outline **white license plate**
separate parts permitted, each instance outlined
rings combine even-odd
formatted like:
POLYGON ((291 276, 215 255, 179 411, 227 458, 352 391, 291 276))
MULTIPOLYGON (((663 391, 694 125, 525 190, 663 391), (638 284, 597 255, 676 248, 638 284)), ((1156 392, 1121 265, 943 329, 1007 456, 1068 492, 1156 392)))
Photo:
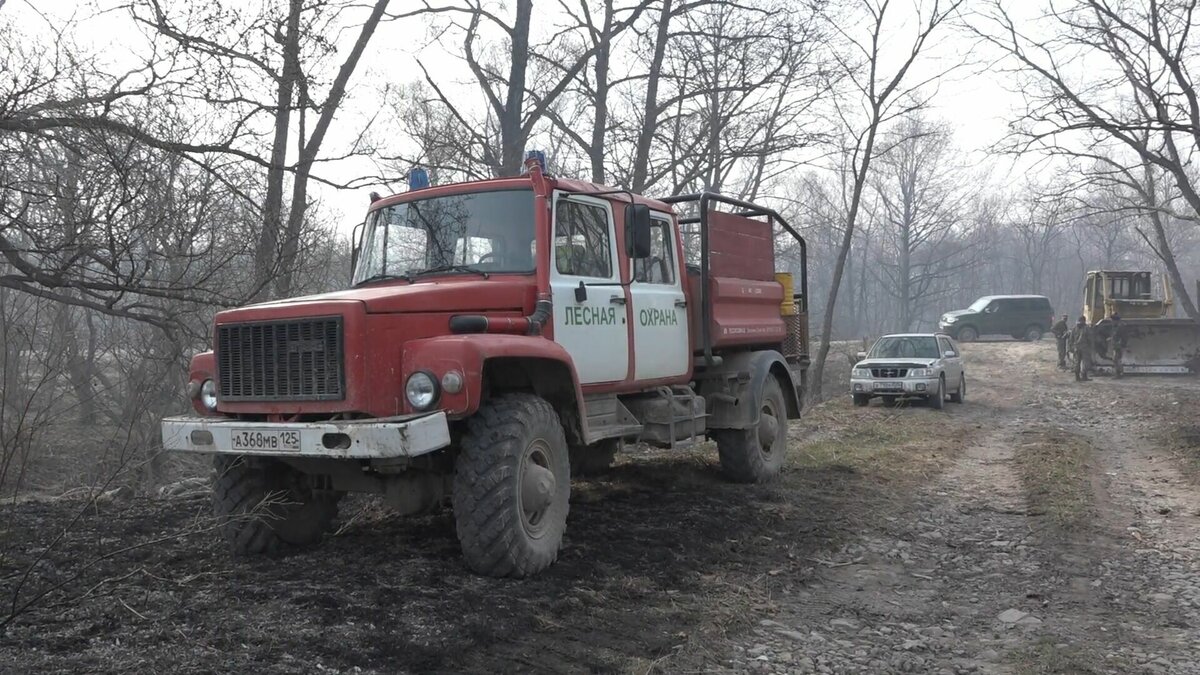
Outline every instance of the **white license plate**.
POLYGON ((300 451, 300 431, 283 430, 279 431, 245 430, 234 429, 231 433, 232 445, 232 450, 259 451, 273 452, 300 451))
POLYGON ((875 391, 903 391, 903 384, 899 382, 875 382, 873 386, 875 391))

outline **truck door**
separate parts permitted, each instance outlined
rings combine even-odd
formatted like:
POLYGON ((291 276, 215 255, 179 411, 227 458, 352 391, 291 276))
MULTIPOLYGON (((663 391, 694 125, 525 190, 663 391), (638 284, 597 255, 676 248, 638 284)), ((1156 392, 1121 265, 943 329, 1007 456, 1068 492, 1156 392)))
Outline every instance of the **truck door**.
POLYGON ((553 242, 550 262, 550 277, 553 296, 554 339, 571 354, 581 384, 620 381, 626 379, 629 363, 629 328, 626 321, 626 292, 621 285, 616 255, 612 209, 608 201, 584 196, 559 193, 555 195, 553 242), (583 292, 577 291, 583 283, 583 292))
POLYGON ((676 236, 671 218, 655 214, 652 218, 650 258, 630 260, 635 378, 639 380, 659 379, 685 375, 688 371, 690 352, 688 340, 688 316, 675 248, 676 236))

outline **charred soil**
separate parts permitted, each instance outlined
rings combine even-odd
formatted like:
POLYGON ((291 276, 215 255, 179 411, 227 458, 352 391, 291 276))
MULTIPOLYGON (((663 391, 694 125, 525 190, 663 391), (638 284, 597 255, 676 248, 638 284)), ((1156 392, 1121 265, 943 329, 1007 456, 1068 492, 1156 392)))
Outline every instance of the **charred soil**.
POLYGON ((969 401, 936 412, 921 404, 854 409, 846 396, 815 407, 791 425, 789 458, 782 481, 764 486, 739 486, 722 479, 712 445, 675 453, 634 449, 607 475, 575 483, 565 545, 557 563, 535 579, 512 581, 475 577, 462 564, 449 511, 416 518, 393 517, 371 498, 344 499, 337 531, 316 548, 271 558, 232 559, 218 536, 208 499, 195 488, 175 496, 9 500, 0 511, 0 622, 9 617, 0 640, 0 671, 289 672, 678 672, 682 671, 877 672, 1194 672, 1200 626, 1200 500, 1191 459, 1200 382, 1184 378, 1103 380, 1077 385, 1055 369, 1052 343, 968 344, 969 401))

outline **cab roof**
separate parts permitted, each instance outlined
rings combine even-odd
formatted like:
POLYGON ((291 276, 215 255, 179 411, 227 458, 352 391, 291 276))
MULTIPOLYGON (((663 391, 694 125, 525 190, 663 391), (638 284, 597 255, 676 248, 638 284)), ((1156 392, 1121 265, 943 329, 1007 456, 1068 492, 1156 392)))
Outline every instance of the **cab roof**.
MULTIPOLYGON (((528 176, 484 179, 443 184, 412 190, 383 197, 371 204, 369 211, 419 199, 476 192, 483 192, 496 190, 531 189, 533 184, 528 176)), ((671 214, 675 213, 671 205, 642 195, 633 194, 626 190, 576 179, 551 177, 546 176, 551 188, 578 194, 587 194, 604 193, 601 198, 622 202, 629 202, 631 196, 635 203, 644 204, 656 211, 671 214)))
POLYGON ((1005 295, 995 295, 981 296, 977 300, 1015 299, 1043 299, 1048 300, 1048 297, 1043 295, 1023 294, 1009 294, 1005 295))

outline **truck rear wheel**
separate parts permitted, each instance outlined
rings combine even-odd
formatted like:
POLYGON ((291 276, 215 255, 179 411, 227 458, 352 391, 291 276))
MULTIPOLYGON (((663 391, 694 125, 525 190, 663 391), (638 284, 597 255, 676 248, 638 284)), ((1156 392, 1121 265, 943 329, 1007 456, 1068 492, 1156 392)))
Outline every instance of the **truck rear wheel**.
POLYGON ((487 402, 468 421, 456 465, 453 493, 453 504, 457 533, 467 565, 477 573, 498 577, 526 577, 540 572, 555 561, 565 532, 570 490, 570 461, 565 436, 558 416, 549 402, 532 394, 514 393, 487 402))
POLYGON ((221 525, 222 533, 236 555, 276 554, 289 547, 316 544, 336 519, 339 493, 313 490, 305 483, 303 474, 282 463, 268 459, 241 456, 217 455, 214 460, 216 475, 213 488, 214 515, 223 520, 221 525))
POLYGON ((573 446, 569 447, 570 463, 570 473, 572 478, 599 475, 611 468, 615 461, 615 456, 620 449, 622 442, 620 438, 607 439, 585 446, 573 446))
POLYGON ((759 423, 747 429, 718 429, 711 432, 716 441, 722 469, 732 480, 743 483, 766 482, 778 477, 785 459, 787 444, 787 412, 783 392, 776 378, 768 376, 764 384, 760 404, 759 423))

